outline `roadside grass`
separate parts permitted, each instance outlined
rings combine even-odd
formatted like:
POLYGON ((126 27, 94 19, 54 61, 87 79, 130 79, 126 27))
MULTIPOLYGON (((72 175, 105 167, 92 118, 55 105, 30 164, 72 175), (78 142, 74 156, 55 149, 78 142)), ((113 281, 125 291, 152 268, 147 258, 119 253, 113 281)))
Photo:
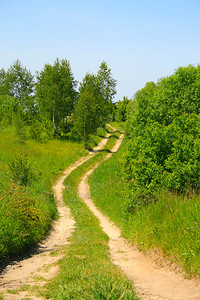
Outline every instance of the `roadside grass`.
POLYGON ((193 194, 187 197, 183 195, 171 194, 163 191, 160 195, 159 200, 155 205, 151 205, 136 212, 127 222, 128 231, 124 230, 128 237, 129 237, 138 244, 139 249, 146 251, 149 249, 159 249, 160 254, 179 265, 183 269, 184 269, 188 277, 193 277, 200 278, 200 217, 199 202, 200 200, 199 195, 193 194))
POLYGON ((114 153, 110 159, 104 162, 93 172, 89 178, 89 183, 91 192, 91 196, 95 203, 105 215, 112 219, 115 224, 121 227, 124 220, 122 216, 122 209, 124 198, 122 181, 121 180, 121 169, 120 160, 125 150, 126 144, 124 140, 117 153, 114 153))
POLYGON ((115 122, 110 122, 110 126, 111 125, 119 131, 125 131, 125 129, 126 127, 124 122, 119 122, 113 121, 115 122))
POLYGON ((102 163, 93 173, 89 178, 89 182, 91 189, 91 194, 92 198, 99 209, 121 228, 123 236, 129 239, 132 243, 137 244, 140 251, 147 252, 150 248, 154 252, 165 257, 168 261, 176 264, 184 270, 187 277, 193 277, 200 278, 200 213, 199 206, 200 196, 194 193, 189 195, 179 195, 163 191, 159 196, 159 200, 156 204, 152 204, 137 211, 133 214, 124 214, 123 209, 123 204, 125 200, 125 196, 121 179, 121 159, 126 148, 126 137, 117 153, 112 156, 109 160, 102 163))
POLYGON ((0 131, 0 221, 0 263, 10 256, 21 254, 29 248, 35 246, 47 233, 51 225, 51 220, 57 217, 57 211, 54 199, 51 190, 52 185, 55 181, 60 172, 81 157, 87 153, 82 144, 67 141, 51 140, 44 144, 31 140, 21 141, 14 133, 11 127, 0 131), (10 184, 9 163, 14 161, 19 152, 26 156, 29 162, 37 172, 36 178, 27 186, 20 186, 18 183, 10 184))
POLYGON ((50 298, 58 300, 73 299, 89 300, 90 299, 96 300, 109 299, 138 299, 135 295, 132 284, 125 276, 120 269, 111 263, 108 249, 108 237, 102 230, 96 217, 90 211, 83 201, 77 196, 77 189, 81 179, 85 172, 91 168, 101 159, 103 159, 112 147, 116 140, 116 132, 108 141, 105 149, 97 154, 92 158, 71 173, 67 178, 65 182, 64 198, 67 206, 70 207, 73 216, 76 222, 76 228, 71 238, 69 248, 65 257, 60 262, 60 272, 56 279, 51 283, 46 286, 46 290, 42 293, 46 298, 50 298))

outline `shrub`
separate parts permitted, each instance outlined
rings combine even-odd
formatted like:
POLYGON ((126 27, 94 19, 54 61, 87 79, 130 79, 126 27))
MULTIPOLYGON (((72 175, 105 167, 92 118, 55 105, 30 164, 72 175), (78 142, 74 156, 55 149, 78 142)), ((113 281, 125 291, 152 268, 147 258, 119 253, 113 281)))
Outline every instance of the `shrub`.
POLYGON ((20 185, 28 185, 29 183, 37 178, 36 171, 34 167, 30 161, 28 160, 26 155, 20 154, 18 155, 17 155, 14 161, 9 164, 10 172, 12 181, 19 184, 20 185))
POLYGON ((149 83, 141 90, 137 92, 134 99, 128 108, 128 136, 130 140, 128 150, 124 157, 123 175, 126 188, 127 202, 125 205, 129 211, 133 211, 137 206, 145 205, 156 200, 158 191, 163 188, 173 191, 180 192, 187 189, 199 190, 200 166, 200 88, 200 67, 189 66, 185 68, 179 68, 174 75, 161 79, 157 84, 153 83, 149 83))
POLYGON ((29 246, 36 244, 40 240, 46 229, 45 219, 45 215, 40 210, 37 206, 37 199, 29 196, 23 187, 18 185, 12 184, 8 190, 1 199, 0 205, 0 209, 2 213, 0 223, 0 260, 3 258, 13 254, 17 254, 24 250, 29 246))
POLYGON ((51 122, 45 121, 43 121, 43 122, 36 119, 32 125, 30 127, 30 134, 31 138, 35 140, 40 142, 44 142, 44 143, 48 141, 51 137, 51 122))

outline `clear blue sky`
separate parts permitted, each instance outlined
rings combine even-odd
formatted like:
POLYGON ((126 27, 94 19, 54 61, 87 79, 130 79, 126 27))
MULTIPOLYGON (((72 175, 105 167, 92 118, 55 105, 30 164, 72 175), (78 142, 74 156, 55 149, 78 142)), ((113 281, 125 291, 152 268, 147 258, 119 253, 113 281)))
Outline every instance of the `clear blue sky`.
POLYGON ((121 99, 125 96, 132 97, 138 89, 142 88, 148 80, 156 82, 160 77, 172 74, 177 67, 200 63, 200 0, 53 0, 0 0, 0 68, 6 69, 17 59, 33 73, 42 69, 45 63, 53 63, 56 58, 69 60, 75 78, 80 82, 87 72, 96 73, 102 61, 106 61, 118 83, 116 100, 121 99))

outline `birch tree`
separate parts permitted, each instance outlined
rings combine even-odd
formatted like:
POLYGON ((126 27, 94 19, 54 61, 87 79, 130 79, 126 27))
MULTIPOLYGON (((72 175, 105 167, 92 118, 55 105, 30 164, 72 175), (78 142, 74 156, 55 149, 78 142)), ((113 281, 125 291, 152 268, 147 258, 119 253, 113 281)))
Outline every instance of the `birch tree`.
POLYGON ((53 65, 46 64, 41 72, 37 74, 36 95, 39 107, 39 111, 48 119, 52 120, 52 127, 53 137, 55 137, 56 131, 56 126, 63 122, 71 113, 74 107, 76 96, 76 91, 75 89, 77 84, 73 76, 70 66, 69 61, 64 59, 60 61, 57 58, 53 65))

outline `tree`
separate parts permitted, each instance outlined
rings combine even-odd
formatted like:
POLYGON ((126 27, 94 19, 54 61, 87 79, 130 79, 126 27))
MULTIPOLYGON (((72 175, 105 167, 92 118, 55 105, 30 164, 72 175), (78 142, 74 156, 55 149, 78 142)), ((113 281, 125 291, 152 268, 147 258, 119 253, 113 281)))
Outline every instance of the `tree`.
POLYGON ((79 93, 79 97, 75 108, 74 119, 74 123, 75 129, 78 133, 80 137, 84 140, 85 144, 89 134, 94 133, 100 124, 100 105, 102 97, 100 93, 100 89, 97 83, 96 75, 91 74, 87 73, 83 80, 80 84, 79 93))
POLYGON ((6 95, 14 97, 18 100, 18 105, 22 106, 24 110, 25 110, 29 112, 33 109, 34 103, 33 99, 34 85, 34 77, 29 70, 28 70, 24 67, 22 65, 18 59, 17 61, 13 63, 7 71, 7 72, 3 69, 1 69, 0 74, 0 95, 6 95))
POLYGON ((115 85, 116 87, 116 81, 112 77, 110 68, 108 69, 107 65, 104 61, 101 65, 97 75, 87 73, 83 80, 80 84, 79 93, 79 98, 75 110, 74 120, 75 128, 79 134, 85 142, 90 133, 94 133, 99 126, 104 126, 109 116, 113 112, 113 107, 112 100, 116 92, 115 85))
POLYGON ((126 121, 127 113, 127 107, 130 102, 130 100, 126 97, 124 97, 122 101, 118 101, 116 104, 116 120, 119 121, 125 122, 126 121))
POLYGON ((95 132, 96 130, 96 114, 95 107, 94 102, 95 104, 95 98, 93 94, 88 91, 84 91, 80 94, 75 111, 74 120, 75 118, 74 125, 76 130, 79 135, 84 141, 85 145, 88 138, 88 135, 95 132))
POLYGON ((100 126, 101 113, 101 109, 103 100, 100 87, 96 75, 87 73, 82 82, 81 84, 80 82, 79 95, 79 99, 83 93, 84 95, 87 91, 87 95, 91 94, 90 95, 90 99, 92 99, 93 111, 94 116, 93 117, 93 130, 92 130, 94 133, 98 126, 100 126))
POLYGON ((16 98, 11 96, 5 95, 0 95, 0 123, 3 125, 12 125, 14 116, 15 116, 18 110, 18 102, 16 98))
POLYGON ((56 130, 56 126, 62 123, 72 112, 77 94, 75 90, 77 84, 73 76, 70 66, 69 62, 65 59, 60 61, 56 59, 53 65, 46 64, 41 72, 37 76, 36 91, 36 95, 39 107, 39 111, 48 119, 52 121, 53 125, 53 136, 55 137, 56 130))
POLYGON ((107 63, 103 61, 101 64, 97 74, 97 84, 99 88, 101 96, 101 102, 100 111, 101 111, 100 120, 103 126, 107 120, 109 115, 112 111, 112 101, 117 91, 116 90, 116 86, 117 82, 113 77, 111 71, 108 67, 107 63))
POLYGON ((6 94, 5 91, 5 85, 6 71, 2 68, 0 71, 0 95, 5 95, 6 94))

